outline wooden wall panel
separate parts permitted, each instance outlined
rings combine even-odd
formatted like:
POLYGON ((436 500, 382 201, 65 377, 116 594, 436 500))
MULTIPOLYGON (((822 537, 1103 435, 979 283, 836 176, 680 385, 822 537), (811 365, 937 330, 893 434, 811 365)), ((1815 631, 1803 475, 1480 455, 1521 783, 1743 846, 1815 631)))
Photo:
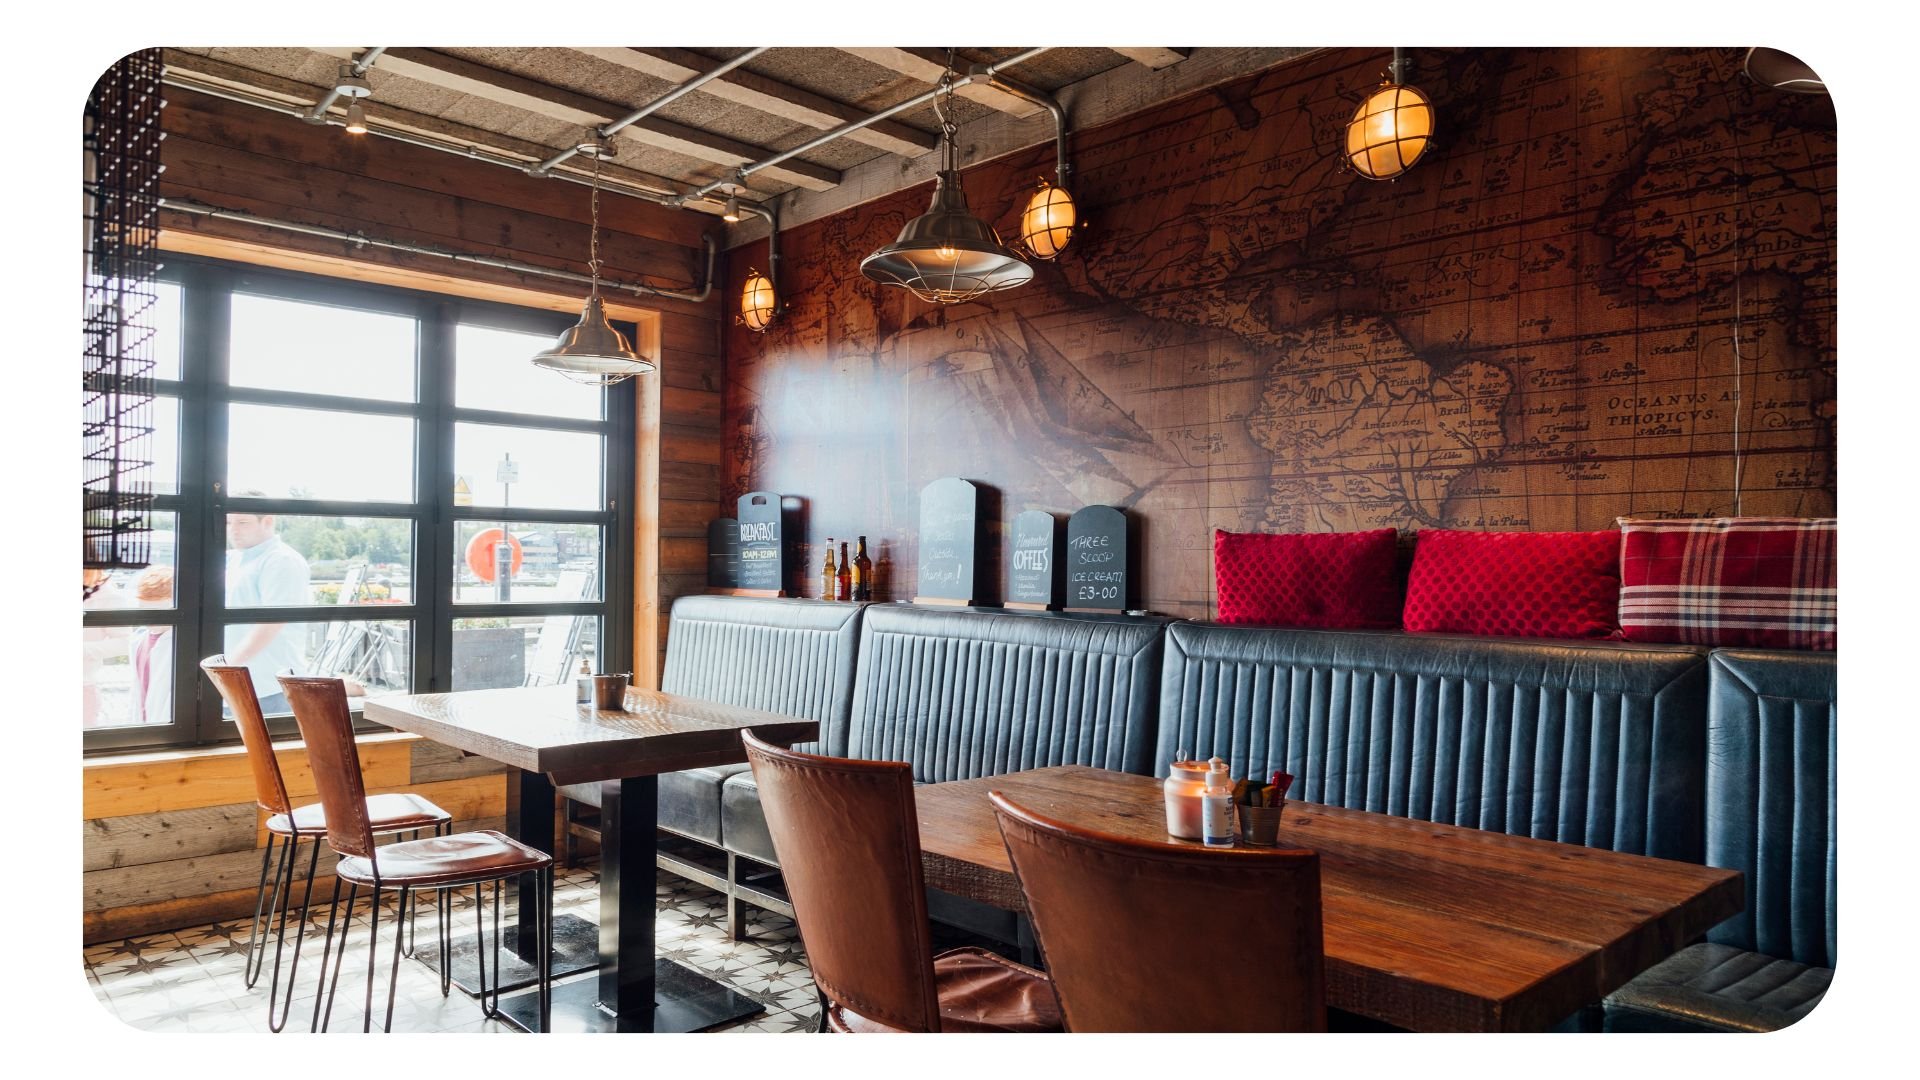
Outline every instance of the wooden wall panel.
MULTIPOLYGON (((1343 170, 1337 151, 1344 123, 1385 66, 1381 50, 1331 50, 1071 136, 1072 188, 1087 226, 1060 260, 1037 264, 1031 284, 945 309, 863 279, 857 264, 928 206, 927 184, 782 233, 781 287, 790 310, 764 335, 728 328, 724 497, 764 488, 808 500, 799 562, 811 568, 823 538, 867 534, 887 600, 914 596, 916 493, 931 480, 956 474, 991 488, 1000 508, 986 551, 995 551, 1000 523, 1029 508, 1065 513, 1095 502, 1126 507, 1142 520, 1146 606, 1192 617, 1213 613, 1212 530, 1287 532, 1434 528, 1559 530, 1612 528, 1616 515, 1829 514, 1835 509, 1835 119, 1830 99, 1762 91, 1740 75, 1740 49, 1418 49, 1414 79, 1438 108, 1437 146, 1399 181, 1375 183, 1343 170)), ((1037 176, 1053 174, 1050 144, 964 171, 969 205, 1009 237, 1037 176)), ((729 295, 767 254, 759 242, 730 252, 729 295)), ((1004 569, 994 560, 986 603, 998 602, 1004 569)))

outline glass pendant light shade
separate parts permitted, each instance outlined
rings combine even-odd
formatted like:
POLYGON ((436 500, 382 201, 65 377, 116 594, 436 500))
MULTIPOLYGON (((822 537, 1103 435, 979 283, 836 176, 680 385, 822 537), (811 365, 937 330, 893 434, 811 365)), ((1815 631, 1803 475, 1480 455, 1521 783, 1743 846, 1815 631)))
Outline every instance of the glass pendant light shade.
POLYGON ((1076 206, 1070 193, 1042 179, 1022 214, 1019 242, 1030 255, 1043 260, 1051 260, 1067 247, 1077 222, 1076 206))
POLYGON ((776 299, 772 283, 756 270, 750 268, 741 296, 741 321, 750 330, 757 333, 764 332, 773 320, 776 304, 776 299))
POLYGON ((993 227, 969 213, 957 171, 943 170, 938 175, 930 211, 907 223, 894 243, 880 248, 861 261, 861 273, 879 283, 906 288, 922 300, 943 304, 963 303, 986 293, 1023 285, 1032 278, 1032 268, 1001 242, 993 227))
POLYGON ((1415 87, 1389 82, 1377 89, 1362 102, 1347 126, 1345 136, 1345 156, 1352 168, 1365 178, 1384 180, 1395 178, 1413 165, 1429 147, 1434 128, 1434 109, 1425 95, 1415 87))
POLYGON ((615 383, 629 377, 654 371, 655 364, 632 348, 624 335, 610 324, 599 295, 591 295, 587 300, 580 320, 558 337, 553 345, 533 356, 535 366, 558 372, 576 381, 604 385, 615 383))

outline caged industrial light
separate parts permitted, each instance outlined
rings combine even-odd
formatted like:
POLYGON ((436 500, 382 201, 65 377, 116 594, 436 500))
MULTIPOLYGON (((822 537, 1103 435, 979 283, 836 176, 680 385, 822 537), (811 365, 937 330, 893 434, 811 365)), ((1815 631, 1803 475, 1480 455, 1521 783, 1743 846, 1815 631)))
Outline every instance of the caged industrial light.
POLYGON ((1345 160, 1354 171, 1368 179, 1391 180, 1408 170, 1430 146, 1435 124, 1433 106, 1424 93, 1404 82, 1409 63, 1396 47, 1386 81, 1362 102, 1345 128, 1345 160))
POLYGON ((776 297, 772 282, 757 270, 751 267, 741 293, 741 310, 740 321, 750 330, 757 333, 764 333, 773 320, 776 310, 776 297))
POLYGON ((578 153, 590 156, 593 162, 591 194, 589 275, 590 293, 578 323, 561 334, 553 345, 532 357, 534 365, 558 372, 575 381, 609 386, 632 376, 655 371, 654 362, 636 352, 606 316, 599 293, 599 272, 601 264, 598 254, 600 167, 603 158, 613 156, 613 149, 601 133, 590 131, 578 146, 578 153))
POLYGON ((934 104, 943 129, 943 161, 929 211, 907 223, 893 244, 881 247, 861 261, 862 274, 882 284, 905 288, 924 301, 942 304, 963 303, 990 292, 1016 287, 1032 279, 1033 269, 1001 241, 991 225, 969 213, 957 166, 955 140, 957 126, 952 119, 953 69, 951 55, 940 85, 946 108, 937 97, 934 104))

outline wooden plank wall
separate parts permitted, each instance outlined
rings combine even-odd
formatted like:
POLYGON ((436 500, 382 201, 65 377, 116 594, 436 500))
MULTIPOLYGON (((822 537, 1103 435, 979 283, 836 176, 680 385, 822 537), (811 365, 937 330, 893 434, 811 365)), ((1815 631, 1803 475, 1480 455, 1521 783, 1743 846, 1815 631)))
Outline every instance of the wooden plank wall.
MULTIPOLYGON (((357 138, 252 107, 174 88, 164 118, 162 195, 266 216, 581 272, 590 210, 586 189, 564 181, 535 179, 511 170, 377 137, 357 138)), ((702 304, 654 297, 609 303, 616 317, 646 317, 641 337, 657 334, 660 369, 654 391, 640 394, 640 454, 636 509, 635 680, 648 685, 665 647, 665 615, 674 597, 704 585, 704 528, 718 504, 721 400, 721 331, 728 308, 718 287, 702 304)), ((393 270, 421 274, 419 287, 474 294, 469 285, 506 290, 501 299, 577 308, 580 288, 565 282, 380 249, 352 250, 351 245, 172 211, 162 215, 168 248, 229 256, 327 273, 345 257, 369 268, 366 278, 391 282, 393 270)), ((602 254, 609 278, 686 291, 702 277, 703 236, 719 229, 717 218, 620 196, 602 196, 602 254)), ((724 283, 726 263, 721 255, 715 275, 724 283)))
MULTIPOLYGON (((199 751, 173 751, 90 760, 83 769, 83 864, 84 934, 87 944, 217 921, 252 917, 266 832, 244 751, 238 746, 199 751)), ((412 735, 396 733, 361 737, 360 754, 368 793, 415 792, 453 814, 456 831, 504 827, 506 790, 503 766, 412 735)), ((302 743, 292 742, 276 748, 290 797, 297 805, 318 800, 302 743)), ((323 848, 315 887, 323 897, 331 887, 332 855, 323 848)))

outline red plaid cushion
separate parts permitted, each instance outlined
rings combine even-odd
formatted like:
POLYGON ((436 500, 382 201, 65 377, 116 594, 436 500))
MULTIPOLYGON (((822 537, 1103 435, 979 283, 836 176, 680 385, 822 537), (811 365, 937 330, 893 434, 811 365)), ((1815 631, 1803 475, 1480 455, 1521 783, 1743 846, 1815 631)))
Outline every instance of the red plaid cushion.
POLYGON ((1278 534, 1239 534, 1216 530, 1214 536, 1219 623, 1318 628, 1396 628, 1399 624, 1399 600, 1396 576, 1396 529, 1385 528, 1355 533, 1278 534))
POLYGON ((1425 530, 1418 533, 1403 615, 1406 630, 1536 638, 1603 638, 1617 636, 1619 534, 1613 530, 1594 532, 1493 532, 1425 530))
POLYGON ((1619 519, 1623 534, 1620 616, 1625 638, 1635 641, 1764 648, 1835 649, 1837 634, 1837 519, 1745 517, 1657 521, 1619 519))

